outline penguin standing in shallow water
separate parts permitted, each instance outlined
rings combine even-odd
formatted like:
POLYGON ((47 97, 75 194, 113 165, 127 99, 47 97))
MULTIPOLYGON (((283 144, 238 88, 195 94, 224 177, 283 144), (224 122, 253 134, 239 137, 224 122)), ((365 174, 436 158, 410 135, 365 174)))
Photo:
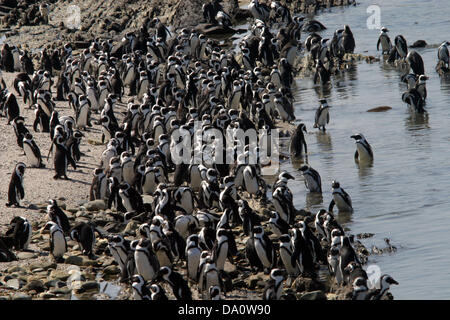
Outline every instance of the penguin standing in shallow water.
POLYGON ((314 128, 321 128, 325 132, 326 130, 325 125, 329 123, 330 118, 329 113, 329 109, 330 107, 325 99, 323 99, 319 101, 321 103, 315 114, 315 121, 314 128))
POLYGON ((311 192, 317 192, 321 193, 322 192, 321 183, 321 178, 319 173, 309 165, 304 165, 298 170, 302 171, 303 176, 305 180, 305 185, 307 189, 311 192))
POLYGON ((290 146, 289 148, 291 156, 295 158, 299 158, 307 154, 307 146, 305 138, 303 132, 307 133, 306 128, 306 126, 302 123, 300 123, 297 127, 294 133, 291 138, 290 142, 290 146))
POLYGON ((372 149, 370 145, 365 138, 361 133, 357 133, 359 134, 352 135, 351 138, 355 139, 355 143, 357 147, 357 149, 355 152, 355 156, 354 154, 355 161, 362 162, 369 162, 373 161, 373 153, 372 149))
POLYGON ((335 204, 338 207, 339 211, 348 212, 353 212, 352 203, 351 199, 347 192, 342 188, 340 186, 339 182, 335 181, 332 181, 332 192, 333 198, 329 205, 328 212, 332 212, 335 204))
POLYGON ((381 43, 382 53, 383 54, 388 54, 392 47, 391 41, 388 35, 387 36, 388 29, 382 26, 380 35, 377 43, 377 50, 379 50, 379 47, 381 43))
POLYGON ((8 192, 8 203, 6 203, 6 206, 9 207, 13 205, 20 208, 20 200, 24 199, 25 193, 23 183, 23 179, 26 166, 24 163, 20 162, 15 167, 15 169, 11 176, 8 192))

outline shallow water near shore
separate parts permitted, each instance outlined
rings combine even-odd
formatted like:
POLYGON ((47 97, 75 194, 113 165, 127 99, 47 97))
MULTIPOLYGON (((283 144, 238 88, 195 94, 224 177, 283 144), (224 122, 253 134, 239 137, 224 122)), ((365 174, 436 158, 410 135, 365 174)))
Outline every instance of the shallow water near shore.
POLYGON ((371 255, 368 264, 378 264, 382 274, 388 273, 401 284, 390 287, 395 299, 448 299, 450 295, 450 276, 447 271, 450 260, 448 250, 450 217, 448 211, 450 200, 447 187, 449 179, 450 155, 448 149, 450 134, 447 124, 450 117, 450 81, 441 80, 434 69, 437 62, 437 48, 446 38, 449 24, 448 3, 442 0, 384 1, 360 1, 357 7, 333 8, 315 16, 328 28, 320 34, 331 39, 334 31, 346 24, 350 25, 356 41, 355 53, 380 57, 375 48, 380 30, 368 30, 366 21, 370 14, 366 12, 368 6, 375 4, 381 8, 381 25, 388 27, 392 42, 397 34, 402 34, 410 46, 415 40, 424 39, 429 47, 414 49, 423 57, 426 73, 430 78, 427 83, 428 97, 426 107, 428 115, 413 115, 402 101, 401 96, 407 86, 400 83, 401 72, 379 61, 372 64, 361 61, 341 76, 333 78, 331 90, 322 95, 332 107, 330 111, 330 123, 325 134, 313 128, 315 110, 322 90, 314 87, 311 79, 297 79, 297 88, 294 92, 296 118, 307 125, 308 161, 322 176, 323 199, 307 193, 297 164, 284 163, 281 168, 292 173, 296 179, 290 186, 294 194, 294 203, 297 208, 308 207, 314 213, 322 207, 328 208, 331 197, 331 180, 338 180, 351 197, 355 212, 351 215, 338 217, 353 234, 365 232, 375 233, 374 237, 362 241, 369 249, 374 245, 385 247, 383 239, 387 237, 398 250, 393 254, 371 255), (350 136, 358 132, 362 132, 374 149, 374 162, 372 166, 358 167, 353 158, 356 146, 350 136), (377 106, 391 106, 391 110, 378 113, 366 111, 377 106))

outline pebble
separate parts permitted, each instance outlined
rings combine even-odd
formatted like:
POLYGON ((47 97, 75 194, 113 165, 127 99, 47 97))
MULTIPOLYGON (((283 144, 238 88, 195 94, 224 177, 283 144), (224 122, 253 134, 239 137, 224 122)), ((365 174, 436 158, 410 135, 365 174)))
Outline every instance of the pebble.
POLYGON ((15 278, 13 279, 9 279, 11 280, 6 281, 6 285, 9 289, 10 288, 17 290, 20 288, 20 283, 19 279, 15 278))
POLYGON ((309 292, 304 294, 300 296, 299 300, 327 300, 327 297, 324 292, 320 290, 316 290, 316 291, 309 292))
POLYGON ((107 206, 104 200, 92 200, 94 201, 90 201, 84 204, 83 207, 88 211, 95 211, 104 210, 108 207, 107 206))
POLYGON ((37 280, 31 280, 24 288, 24 290, 29 291, 33 290, 37 292, 38 293, 42 292, 46 290, 46 288, 42 282, 43 281, 37 280))
POLYGON ((31 296, 23 293, 16 293, 12 296, 12 300, 31 300, 31 296))

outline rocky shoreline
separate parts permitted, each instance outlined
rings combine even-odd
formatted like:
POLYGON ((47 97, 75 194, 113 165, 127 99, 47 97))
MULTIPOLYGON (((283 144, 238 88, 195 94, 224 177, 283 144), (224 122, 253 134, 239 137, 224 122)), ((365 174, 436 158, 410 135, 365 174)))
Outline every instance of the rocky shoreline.
MULTIPOLYGON (((72 223, 81 222, 92 222, 106 232, 116 233, 123 232, 130 240, 135 239, 139 223, 134 221, 124 224, 114 219, 113 214, 102 200, 88 201, 89 185, 92 180, 91 172, 96 166, 104 147, 98 144, 98 129, 91 129, 83 139, 82 152, 87 156, 81 161, 80 170, 68 172, 75 183, 59 181, 47 183, 48 170, 27 169, 25 180, 26 197, 24 203, 26 209, 6 209, 0 221, 3 226, 2 233, 13 216, 20 214, 32 222, 33 230, 30 252, 16 252, 17 261, 0 264, 0 299, 22 300, 27 299, 44 299, 48 300, 71 299, 131 299, 132 289, 118 282, 120 270, 108 251, 106 239, 97 239, 95 246, 95 260, 82 255, 77 242, 68 241, 69 253, 64 256, 65 262, 57 264, 53 262, 49 253, 48 234, 41 231, 46 221, 46 203, 42 203, 43 199, 55 198, 72 223), (35 181, 43 181, 45 185, 39 185, 35 181)), ((16 9, 3 16, 3 28, 8 29, 6 42, 20 45, 28 49, 41 49, 45 47, 59 48, 67 42, 78 43, 80 48, 92 37, 118 39, 129 30, 135 30, 149 17, 160 16, 162 20, 176 28, 193 24, 201 19, 199 15, 202 1, 123 1, 105 0, 88 9, 92 2, 76 1, 49 1, 51 13, 48 26, 30 16, 30 4, 37 5, 35 1, 19 1, 16 9), (64 24, 65 15, 63 7, 71 4, 81 6, 82 22, 80 30, 70 30, 64 24), (16 27, 10 26, 17 23, 16 27)), ((232 278, 232 289, 226 294, 229 299, 261 299, 263 289, 270 277, 263 273, 253 274, 245 257, 245 238, 237 236, 238 253, 235 258, 235 265, 226 263, 225 270, 232 278)), ((290 280, 285 286, 284 294, 302 300, 347 299, 351 288, 336 289, 330 277, 320 277, 316 279, 300 277, 290 280)), ((4 141, 0 145, 0 173, 8 179, 15 160, 21 157, 20 150, 12 150, 5 142, 14 139, 13 129, 2 121, 0 130, 5 133, 4 141)), ((330 0, 326 1, 290 1, 291 8, 297 8, 293 12, 313 13, 322 8, 339 5, 350 5, 348 0, 330 0)), ((353 244, 361 261, 365 263, 371 254, 378 254, 392 249, 367 248, 358 240, 372 235, 360 234, 355 237, 353 244)), ((241 195, 259 215, 268 218, 273 207, 241 195)), ((47 136, 36 135, 35 139, 45 155, 51 144, 47 136)), ((246 13, 240 11, 237 1, 224 1, 236 15, 245 18, 246 13)), ((72 114, 67 102, 58 102, 57 108, 61 115, 72 114)), ((308 60, 302 60, 299 65, 302 77, 309 75, 310 68, 308 60)), ((371 63, 375 59, 356 54, 345 57, 351 63, 360 59, 371 63)), ((33 119, 33 111, 26 108, 22 101, 18 101, 25 118, 33 119)), ((16 73, 4 73, 3 77, 7 83, 11 87, 16 73)), ((284 130, 292 132, 294 128, 290 125, 278 124, 284 130)), ((242 234, 242 226, 237 226, 233 232, 238 235, 242 234)), ((7 195, 7 185, 1 188, 2 195, 7 195)), ((199 298, 198 290, 193 290, 193 299, 199 298)), ((143 201, 151 203, 152 197, 146 196, 143 201)), ((118 108, 119 113, 125 111, 125 105, 118 108)), ((174 264, 174 268, 180 270, 181 265, 174 264)), ((171 290, 166 290, 172 299, 171 290)), ((124 102, 130 97, 124 96, 124 102)))

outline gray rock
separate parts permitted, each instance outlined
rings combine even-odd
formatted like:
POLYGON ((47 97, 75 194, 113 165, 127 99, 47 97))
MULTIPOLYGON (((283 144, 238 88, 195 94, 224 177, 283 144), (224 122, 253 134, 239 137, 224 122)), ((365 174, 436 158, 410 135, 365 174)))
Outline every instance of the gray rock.
POLYGON ((33 270, 31 271, 36 272, 36 269, 42 269, 44 270, 55 269, 57 268, 57 264, 55 262, 47 261, 43 261, 41 262, 36 262, 30 265, 30 270, 33 270))
POLYGON ((7 269, 7 273, 11 274, 17 272, 26 272, 26 269, 22 267, 18 266, 14 266, 7 269))
POLYGON ((109 275, 113 275, 118 274, 120 273, 120 269, 119 267, 114 265, 111 265, 103 269, 104 274, 109 275))
POLYGON ((66 282, 60 281, 62 280, 54 279, 49 279, 43 284, 48 288, 53 288, 51 287, 57 288, 61 288, 65 286, 66 286, 66 282))
POLYGON ((83 205, 86 210, 89 211, 95 211, 104 210, 108 207, 107 206, 104 200, 94 200, 88 202, 83 205))
POLYGON ((57 297, 56 296, 56 294, 48 292, 43 292, 39 294, 39 297, 43 299, 48 299, 57 297))
POLYGON ((79 256, 69 256, 65 259, 65 263, 67 264, 71 264, 73 265, 82 266, 83 264, 83 257, 79 256))
POLYGON ((31 296, 23 293, 17 292, 19 293, 15 293, 12 297, 12 300, 31 300, 31 296))
POLYGON ((72 290, 70 288, 66 287, 61 287, 63 288, 53 288, 49 290, 49 292, 57 295, 65 295, 71 293, 72 290))
POLYGON ((319 290, 315 291, 314 291, 303 294, 300 298, 300 300, 327 300, 327 296, 326 295, 323 291, 319 290))
POLYGON ((50 274, 50 278, 59 280, 66 281, 70 275, 67 271, 61 270, 53 270, 50 274))
POLYGON ((19 279, 15 278, 11 279, 6 282, 6 286, 13 289, 18 290, 20 287, 20 283, 19 279))
POLYGON ((45 291, 46 288, 42 282, 43 281, 37 280, 31 280, 24 288, 24 290, 29 291, 33 290, 37 292, 38 293, 45 291))
POLYGON ((136 235, 136 230, 138 229, 139 225, 138 223, 134 221, 130 221, 127 225, 124 231, 125 234, 136 235))

